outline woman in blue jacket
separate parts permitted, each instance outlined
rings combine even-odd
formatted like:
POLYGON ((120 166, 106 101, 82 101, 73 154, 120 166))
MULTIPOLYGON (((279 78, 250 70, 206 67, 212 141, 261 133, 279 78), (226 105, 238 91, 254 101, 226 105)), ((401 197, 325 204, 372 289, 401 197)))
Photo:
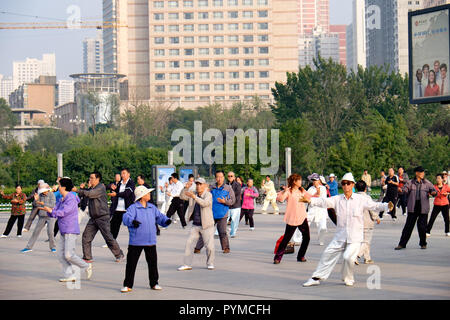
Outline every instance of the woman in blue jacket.
POLYGON ((144 186, 139 186, 134 190, 135 198, 135 203, 129 206, 126 212, 123 216, 123 224, 129 228, 129 242, 125 275, 124 286, 121 290, 122 293, 130 292, 133 286, 135 273, 138 261, 143 249, 148 264, 150 287, 154 290, 159 290, 163 289, 158 284, 158 278, 156 242, 156 223, 163 227, 167 227, 172 221, 159 211, 156 206, 150 203, 150 193, 155 189, 148 189, 144 186))

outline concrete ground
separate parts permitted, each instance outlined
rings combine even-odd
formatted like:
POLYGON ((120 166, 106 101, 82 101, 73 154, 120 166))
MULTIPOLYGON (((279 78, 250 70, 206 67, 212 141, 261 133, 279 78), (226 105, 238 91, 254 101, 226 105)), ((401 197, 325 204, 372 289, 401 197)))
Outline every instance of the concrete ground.
MULTIPOLYGON (((388 215, 375 230, 372 246, 372 258, 376 264, 355 266, 355 287, 345 287, 340 279, 341 262, 337 265, 329 279, 317 287, 305 288, 300 285, 311 276, 325 247, 318 245, 316 225, 311 225, 311 240, 306 257, 308 261, 304 263, 296 262, 296 253, 285 255, 280 265, 273 265, 273 252, 276 240, 284 233, 283 215, 267 215, 255 214, 255 230, 251 232, 242 219, 236 238, 230 239, 231 254, 222 254, 218 238, 216 241, 216 271, 207 270, 204 249, 201 254, 194 256, 193 271, 177 271, 183 260, 184 248, 189 231, 182 229, 180 223, 173 224, 158 237, 158 252, 159 284, 163 287, 162 291, 149 290, 145 258, 143 253, 136 272, 134 290, 127 294, 120 293, 125 271, 125 262, 116 263, 109 249, 102 248, 104 242, 100 232, 95 238, 93 251, 94 259, 92 280, 87 281, 82 273, 81 288, 71 290, 57 280, 63 275, 56 254, 49 252, 46 231, 42 233, 32 252, 24 254, 19 252, 26 244, 32 233, 24 233, 22 238, 16 238, 16 225, 8 238, 0 239, 0 299, 16 299, 111 300, 120 299, 231 300, 292 299, 296 300, 347 299, 401 300, 406 299, 450 299, 450 237, 445 237, 443 219, 439 215, 428 241, 428 249, 420 250, 417 229, 413 233, 406 250, 395 251, 406 217, 400 215, 398 221, 393 222, 388 215), (379 273, 380 289, 373 289, 374 278, 379 273)), ((122 226, 118 241, 126 255, 128 240, 128 230, 122 226)), ((329 243, 335 232, 334 226, 329 219, 325 246, 329 243)), ((0 214, 0 231, 4 230, 10 214, 0 214)), ((81 256, 81 236, 77 243, 77 252, 81 256)), ((87 221, 81 222, 83 230, 87 221)))

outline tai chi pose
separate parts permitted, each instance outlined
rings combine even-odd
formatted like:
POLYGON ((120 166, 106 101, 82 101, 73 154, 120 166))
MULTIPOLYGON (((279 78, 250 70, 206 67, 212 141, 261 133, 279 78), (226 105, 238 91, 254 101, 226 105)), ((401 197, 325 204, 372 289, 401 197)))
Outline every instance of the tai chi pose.
POLYGON ((342 279, 347 286, 354 286, 354 276, 353 271, 356 259, 363 241, 364 215, 364 210, 380 211, 385 210, 392 210, 393 206, 393 202, 385 203, 378 203, 364 197, 362 195, 354 194, 352 190, 355 184, 355 181, 351 173, 346 173, 341 182, 344 194, 324 199, 320 198, 300 199, 300 201, 308 202, 313 206, 319 206, 323 208, 335 208, 337 216, 337 228, 335 236, 325 250, 316 269, 311 278, 302 285, 306 287, 320 285, 320 280, 324 280, 328 278, 339 259, 342 254, 344 259, 342 274, 342 279))
POLYGON ((186 243, 184 258, 184 265, 177 269, 181 271, 192 269, 192 264, 194 248, 201 235, 206 248, 207 262, 206 260, 207 269, 212 270, 214 269, 214 259, 215 255, 214 244, 214 225, 215 225, 212 208, 213 198, 212 200, 212 195, 208 190, 208 186, 206 182, 203 178, 198 178, 195 180, 196 188, 196 192, 190 192, 191 182, 188 182, 180 195, 181 199, 189 201, 187 212, 187 221, 193 221, 189 237, 186 243))
MULTIPOLYGON (((315 222, 318 232, 319 245, 324 246, 324 238, 327 231, 327 217, 328 215, 327 208, 324 208, 311 206, 308 210, 308 215, 309 224, 315 222)), ((316 172, 307 178, 314 184, 306 191, 314 197, 318 197, 326 200, 327 196, 326 188, 321 184, 320 177, 316 172)))
POLYGON ((270 178, 270 176, 266 176, 265 182, 264 180, 261 187, 264 190, 266 195, 263 204, 262 210, 262 214, 266 214, 267 212, 266 211, 269 204, 270 203, 274 209, 275 210, 274 214, 279 214, 279 209, 276 201, 277 195, 273 181, 270 178))

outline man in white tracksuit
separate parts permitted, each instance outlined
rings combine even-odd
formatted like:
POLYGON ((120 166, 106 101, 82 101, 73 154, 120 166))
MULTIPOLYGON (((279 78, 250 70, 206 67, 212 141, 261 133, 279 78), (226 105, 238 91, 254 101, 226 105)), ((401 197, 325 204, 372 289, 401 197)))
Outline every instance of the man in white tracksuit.
POLYGON ((262 214, 266 214, 267 212, 266 211, 269 204, 270 203, 274 209, 274 214, 278 215, 279 213, 279 209, 276 202, 277 194, 273 181, 269 178, 271 177, 267 175, 265 181, 263 181, 261 187, 265 192, 266 196, 264 200, 262 210, 262 214))
POLYGON ((394 208, 392 202, 386 203, 378 203, 352 192, 355 182, 352 173, 346 173, 341 182, 344 193, 330 198, 312 198, 308 200, 303 197, 300 201, 324 208, 331 208, 335 209, 337 217, 337 227, 335 236, 325 250, 315 271, 312 276, 303 286, 308 287, 320 284, 320 280, 324 280, 328 278, 343 252, 344 259, 342 273, 342 279, 347 286, 354 286, 354 276, 353 272, 356 258, 358 254, 363 241, 364 219, 363 210, 370 210, 379 212, 387 209, 394 208))
MULTIPOLYGON (((316 206, 309 206, 308 211, 308 217, 307 215, 309 226, 314 221, 318 230, 319 245, 324 246, 324 237, 327 230, 327 217, 328 215, 327 208, 323 208, 316 206)), ((306 191, 314 197, 325 199, 327 198, 327 192, 325 187, 321 184, 320 177, 316 172, 307 178, 314 183, 310 188, 306 191), (319 193, 316 191, 319 190, 319 193)))

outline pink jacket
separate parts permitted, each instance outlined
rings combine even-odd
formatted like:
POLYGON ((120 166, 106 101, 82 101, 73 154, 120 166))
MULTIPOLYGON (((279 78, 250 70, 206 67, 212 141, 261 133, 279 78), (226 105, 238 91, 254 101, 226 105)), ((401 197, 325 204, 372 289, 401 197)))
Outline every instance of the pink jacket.
POLYGON ((311 195, 306 191, 302 192, 296 189, 293 193, 290 189, 285 192, 283 191, 278 193, 277 201, 284 202, 287 198, 287 203, 286 212, 284 218, 284 222, 291 226, 297 226, 302 225, 307 216, 306 208, 304 203, 299 202, 300 195, 304 194, 303 195, 306 199, 310 199, 311 195))
POLYGON ((254 209, 254 198, 256 198, 260 195, 255 187, 249 188, 250 187, 246 187, 242 189, 243 198, 242 209, 254 209))

